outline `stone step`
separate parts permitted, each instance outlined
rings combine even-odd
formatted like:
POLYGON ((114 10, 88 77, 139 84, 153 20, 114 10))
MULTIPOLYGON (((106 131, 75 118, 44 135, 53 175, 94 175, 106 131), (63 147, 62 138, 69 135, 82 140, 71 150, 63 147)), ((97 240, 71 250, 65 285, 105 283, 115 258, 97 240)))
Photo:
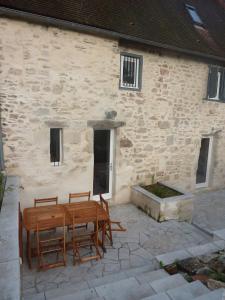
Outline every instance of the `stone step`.
POLYGON ((188 283, 180 287, 173 289, 167 291, 167 293, 172 300, 191 300, 196 298, 202 295, 209 293, 209 289, 199 281, 195 281, 191 283, 188 283))
POLYGON ((216 290, 215 290, 205 295, 203 295, 194 299, 195 300, 224 300, 225 298, 225 289, 218 289, 216 290))
MULTIPOLYGON (((165 277, 166 276, 170 276, 163 270, 151 271, 152 269, 152 265, 140 267, 127 270, 123 272, 120 272, 116 274, 115 273, 99 278, 88 280, 84 282, 72 283, 60 288, 57 288, 46 291, 45 294, 48 299, 52 299, 56 297, 58 297, 62 295, 68 295, 84 289, 93 288, 106 284, 115 282, 132 277, 137 276, 135 277, 141 276, 147 274, 148 277, 149 275, 150 280, 154 280, 165 277), (157 272, 160 271, 159 273, 157 272)), ((23 300, 28 300, 28 297, 23 300)))
POLYGON ((138 300, 142 298, 150 296, 155 294, 155 293, 148 283, 140 285, 136 279, 134 278, 129 278, 127 279, 126 279, 100 286, 95 289, 98 295, 106 300, 138 300))
POLYGON ((163 293, 161 293, 148 297, 140 299, 142 300, 171 300, 167 294, 163 293))
POLYGON ((149 272, 145 272, 140 274, 137 274, 135 277, 140 284, 152 282, 160 279, 165 278, 170 276, 165 270, 161 269, 158 270, 149 272))
POLYGON ((187 282, 180 274, 177 274, 164 278, 151 282, 150 285, 156 293, 166 292, 167 291, 171 289, 178 288, 176 287, 182 286, 188 283, 187 282))
MULTIPOLYGON (((96 299, 100 300, 101 298, 100 296, 99 298, 95 290, 96 289, 86 289, 81 291, 69 294, 62 296, 64 295, 57 296, 59 297, 54 297, 55 300, 98 300, 96 299)), ((53 298, 50 298, 46 297, 46 300, 51 299, 53 298)))
POLYGON ((22 297, 22 300, 45 300, 46 298, 45 299, 45 294, 43 293, 39 293, 37 294, 30 294, 22 297))
MULTIPOLYGON (((45 293, 50 299, 60 295, 70 294, 79 290, 87 289, 87 288, 91 287, 95 287, 104 284, 116 281, 130 277, 133 277, 139 274, 142 274, 148 272, 154 271, 154 270, 156 266, 155 266, 151 264, 146 264, 148 265, 128 269, 121 272, 116 273, 112 273, 99 278, 90 279, 86 281, 78 281, 75 283, 69 283, 61 287, 48 289, 45 293)), ((40 292, 41 293, 36 293, 35 289, 32 291, 24 289, 23 292, 23 300, 30 300, 33 295, 34 300, 36 299, 39 300, 45 300, 44 295, 44 293, 40 292)))

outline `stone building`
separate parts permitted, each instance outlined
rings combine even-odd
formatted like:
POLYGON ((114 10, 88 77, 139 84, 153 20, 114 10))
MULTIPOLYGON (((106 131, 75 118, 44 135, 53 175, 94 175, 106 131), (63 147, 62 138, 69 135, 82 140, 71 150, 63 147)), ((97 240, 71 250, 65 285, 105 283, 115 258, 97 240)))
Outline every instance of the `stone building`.
POLYGON ((192 192, 199 188, 214 188, 225 187, 225 75, 223 67, 225 63, 225 13, 222 1, 202 0, 145 0, 141 1, 123 0, 50 1, 0 0, 0 93, 4 157, 7 174, 19 175, 21 179, 21 202, 23 207, 31 206, 35 197, 48 197, 58 195, 61 202, 68 200, 68 193, 90 190, 96 196, 100 191, 113 203, 129 202, 130 188, 133 184, 150 183, 154 179, 164 181, 192 192))

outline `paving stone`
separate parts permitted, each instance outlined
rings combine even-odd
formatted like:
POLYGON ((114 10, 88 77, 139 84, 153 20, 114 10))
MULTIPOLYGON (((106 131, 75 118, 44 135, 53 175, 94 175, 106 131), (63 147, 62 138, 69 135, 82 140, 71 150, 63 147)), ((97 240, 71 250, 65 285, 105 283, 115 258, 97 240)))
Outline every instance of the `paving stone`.
MULTIPOLYGON (((93 289, 89 289, 85 290, 71 294, 66 295, 62 296, 56 297, 53 299, 61 300, 93 300, 97 298, 99 296, 95 293, 97 292, 93 289)), ((46 300, 52 299, 53 298, 50 298, 46 297, 46 300)))
POLYGON ((218 250, 224 250, 225 248, 225 240, 217 240, 219 241, 214 241, 214 243, 216 246, 217 248, 218 246, 218 250))
POLYGON ((141 300, 171 300, 168 296, 167 294, 163 293, 159 293, 159 294, 144 298, 141 300))
POLYGON ((110 273, 119 272, 120 270, 120 264, 118 263, 116 264, 105 264, 104 273, 110 273))
POLYGON ((213 243, 208 243, 206 244, 193 247, 187 249, 188 254, 189 253, 193 256, 197 256, 204 255, 210 253, 212 253, 218 251, 218 247, 213 243))
POLYGON ((137 274, 141 274, 146 272, 150 272, 151 270, 151 273, 154 269, 154 266, 151 264, 147 264, 141 267, 135 268, 130 269, 124 272, 128 275, 127 276, 131 277, 132 276, 136 276, 137 274))
POLYGON ((88 281, 88 286, 91 287, 95 287, 109 283, 115 282, 128 277, 126 273, 125 272, 121 272, 119 273, 113 274, 106 276, 105 276, 101 278, 93 279, 88 281))
POLYGON ((211 232, 225 228, 225 221, 224 217, 225 205, 224 198, 225 200, 225 189, 221 189, 221 190, 202 192, 196 194, 195 197, 193 215, 193 223, 197 225, 200 228, 206 229, 207 231, 211 232))
POLYGON ((22 300, 45 300, 46 298, 45 299, 45 294, 43 293, 39 293, 37 294, 27 295, 22 297, 22 300))
POLYGON ((81 283, 73 284, 69 283, 68 285, 63 288, 58 288, 50 290, 45 292, 47 299, 54 299, 55 297, 64 296, 66 294, 71 294, 77 292, 81 290, 89 289, 89 284, 88 286, 87 282, 79 282, 81 283))
POLYGON ((215 237, 219 238, 223 240, 225 240, 225 229, 220 229, 222 230, 218 230, 213 232, 214 236, 215 237))
POLYGON ((176 288, 180 286, 182 286, 188 282, 179 274, 177 274, 169 277, 157 280, 150 283, 151 286, 157 293, 169 291, 167 290, 171 289, 176 288))
POLYGON ((156 255, 156 260, 157 258, 158 262, 162 262, 165 266, 173 263, 177 260, 182 260, 190 257, 191 255, 187 251, 183 250, 181 250, 177 251, 171 252, 157 256, 156 255))
POLYGON ((100 297, 104 297, 107 300, 138 300, 140 299, 154 294, 154 292, 152 288, 147 284, 143 285, 139 285, 136 279, 134 278, 129 278, 113 283, 104 285, 96 288, 97 293, 100 297))
POLYGON ((129 257, 130 253, 128 248, 120 248, 119 251, 119 259, 129 259, 129 257))
POLYGON ((140 284, 150 282, 167 277, 169 277, 169 274, 164 270, 163 270, 159 269, 161 270, 152 271, 139 274, 138 273, 135 277, 140 284))
POLYGON ((217 290, 216 290, 207 294, 201 296, 194 299, 195 300, 224 300, 225 298, 225 289, 219 289, 217 290))
POLYGON ((199 281, 194 281, 196 282, 188 283, 180 287, 167 291, 168 295, 174 300, 188 300, 193 299, 202 295, 209 293, 209 289, 205 286, 199 281))

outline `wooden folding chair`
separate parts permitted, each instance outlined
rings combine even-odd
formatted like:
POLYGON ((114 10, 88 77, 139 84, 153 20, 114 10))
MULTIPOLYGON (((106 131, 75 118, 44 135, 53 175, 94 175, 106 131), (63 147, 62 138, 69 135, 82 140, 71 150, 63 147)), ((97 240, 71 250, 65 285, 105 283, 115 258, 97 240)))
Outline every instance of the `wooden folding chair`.
POLYGON ((76 258, 81 263, 92 260, 97 260, 101 258, 101 255, 99 250, 98 241, 99 226, 98 225, 98 210, 96 206, 96 210, 83 208, 82 209, 78 209, 73 212, 73 220, 72 243, 74 263, 75 266, 76 262, 76 258), (93 217, 91 217, 93 224, 94 222, 94 229, 89 231, 85 230, 84 229, 83 231, 79 228, 75 226, 80 222, 83 223, 83 221, 87 221, 86 222, 90 219, 90 215, 93 217), (83 251, 87 250, 92 252, 92 254, 88 255, 89 254, 82 254, 82 249, 83 251), (94 247, 95 249, 95 254, 93 254, 93 249, 94 247))
POLYGON ((59 214, 49 218, 41 219, 41 216, 38 217, 36 231, 37 252, 38 260, 38 270, 45 269, 49 269, 57 267, 66 265, 66 239, 65 214, 59 214), (62 233, 59 236, 55 233, 53 237, 47 238, 43 236, 46 230, 48 233, 50 229, 55 229, 57 228, 62 229, 62 233), (57 261, 49 263, 45 261, 44 257, 53 253, 57 253, 57 261), (59 255, 60 253, 63 259, 59 260, 59 255))
POLYGON ((53 197, 49 198, 35 199, 34 200, 34 207, 36 207, 40 204, 44 204, 48 205, 49 204, 53 204, 57 205, 58 203, 58 197, 53 197))
MULTIPOLYGON (((100 203, 102 207, 107 213, 108 217, 108 221, 106 221, 105 228, 105 234, 108 238, 110 241, 111 245, 113 245, 113 241, 112 234, 113 231, 118 231, 125 232, 126 230, 121 224, 121 222, 117 221, 113 221, 110 219, 109 206, 107 201, 103 198, 102 194, 100 194, 100 203), (116 225, 116 227, 112 227, 112 225, 116 225)), ((103 224, 101 224, 101 230, 103 230, 103 224)))
MULTIPOLYGON (((74 193, 70 193, 69 196, 69 203, 73 203, 71 202, 75 199, 76 202, 85 201, 90 201, 91 191, 87 191, 89 192, 74 193)), ((86 228, 87 230, 88 224, 83 224, 76 227, 79 228, 86 228)), ((68 230, 72 230, 72 227, 70 226, 68 226, 68 230)))
POLYGON ((89 191, 90 192, 74 193, 70 193, 69 196, 69 203, 71 203, 75 198, 75 201, 82 201, 87 200, 85 201, 89 200, 88 201, 90 200, 91 192, 89 191))

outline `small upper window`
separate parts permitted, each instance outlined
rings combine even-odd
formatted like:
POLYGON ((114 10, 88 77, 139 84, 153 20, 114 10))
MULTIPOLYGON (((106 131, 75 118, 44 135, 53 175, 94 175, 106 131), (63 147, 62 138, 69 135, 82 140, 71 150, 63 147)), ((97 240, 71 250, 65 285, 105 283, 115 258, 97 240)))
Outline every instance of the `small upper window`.
POLYGON ((213 100, 221 101, 225 101, 225 68, 220 67, 216 66, 210 66, 209 70, 208 87, 208 99, 213 100))
POLYGON ((51 128, 50 131, 50 160, 53 166, 58 166, 61 164, 62 160, 62 129, 60 128, 51 128))
POLYGON ((199 25, 203 25, 203 23, 195 7, 190 5, 186 5, 186 7, 188 11, 188 12, 192 19, 195 24, 199 25))
POLYGON ((139 90, 141 87, 141 59, 143 59, 139 56, 135 56, 123 54, 121 56, 121 62, 120 81, 120 87, 122 88, 139 90))

